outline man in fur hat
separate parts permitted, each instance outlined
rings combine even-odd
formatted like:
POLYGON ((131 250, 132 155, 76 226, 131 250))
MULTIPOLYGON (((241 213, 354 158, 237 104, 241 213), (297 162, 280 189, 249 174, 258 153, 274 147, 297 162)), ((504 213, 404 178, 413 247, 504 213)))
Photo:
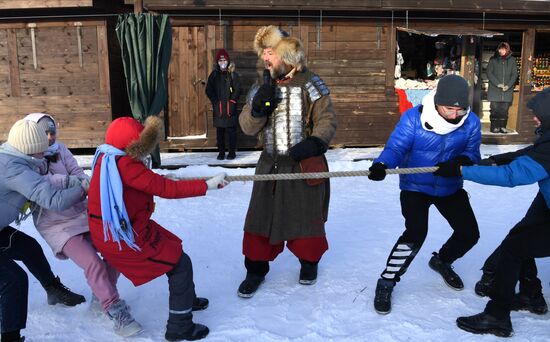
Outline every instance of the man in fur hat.
MULTIPOLYGON (((250 135, 258 134, 264 148, 256 167, 256 174, 298 173, 303 172, 329 170, 324 155, 336 131, 336 118, 327 87, 320 77, 306 68, 305 55, 301 41, 286 35, 274 26, 264 26, 257 31, 253 46, 265 65, 263 82, 252 87, 247 97, 247 102, 242 111, 239 120, 243 133, 250 135)), ((269 263, 283 250, 285 240, 290 251, 297 256, 301 264, 299 283, 306 285, 314 284, 317 277, 317 264, 328 247, 324 227, 327 218, 329 198, 329 179, 322 179, 311 182, 303 180, 258 182, 254 184, 244 228, 243 251, 247 273, 246 278, 239 287, 238 296, 251 298, 269 271, 269 263)))

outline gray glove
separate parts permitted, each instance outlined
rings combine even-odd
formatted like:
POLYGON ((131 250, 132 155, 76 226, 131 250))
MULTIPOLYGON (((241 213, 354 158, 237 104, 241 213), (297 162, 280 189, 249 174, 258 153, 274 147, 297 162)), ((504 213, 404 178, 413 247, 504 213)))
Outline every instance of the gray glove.
POLYGON ((229 183, 225 178, 227 175, 226 173, 220 173, 205 181, 208 187, 208 190, 213 190, 220 189, 224 187, 229 183))
POLYGON ((81 180, 79 177, 72 175, 67 175, 66 177, 65 184, 65 188, 69 188, 79 186, 81 186, 81 180))
POLYGON ((80 186, 81 184, 81 186, 84 190, 87 193, 89 189, 90 184, 90 180, 87 178, 82 178, 81 181, 80 186))

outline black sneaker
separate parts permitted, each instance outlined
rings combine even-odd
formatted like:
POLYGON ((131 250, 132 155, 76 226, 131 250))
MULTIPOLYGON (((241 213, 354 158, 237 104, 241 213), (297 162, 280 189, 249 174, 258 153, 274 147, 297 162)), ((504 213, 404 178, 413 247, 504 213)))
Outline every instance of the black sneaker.
POLYGON ((391 310, 391 296, 395 283, 394 281, 380 278, 377 283, 375 292, 374 305, 375 311, 380 314, 388 314, 391 310))
POLYGON ((247 274, 245 279, 240 285, 238 289, 238 296, 244 298, 248 298, 253 297, 255 293, 266 277, 254 274, 247 274))
POLYGON ((545 315, 548 311, 548 307, 546 301, 541 293, 532 297, 525 294, 517 293, 515 296, 511 306, 511 310, 520 311, 524 310, 539 315, 545 315))
POLYGON ((466 331, 477 334, 487 334, 485 333, 493 334, 500 337, 509 337, 513 335, 512 325, 509 317, 503 319, 499 319, 487 313, 483 312, 476 315, 465 317, 459 317, 456 321, 458 327, 466 331))
POLYGON ((231 151, 228 154, 226 159, 228 160, 232 160, 236 158, 236 153, 231 151))
POLYGON ((316 283, 318 267, 318 262, 311 262, 304 260, 300 259, 301 266, 299 279, 299 283, 303 285, 312 285, 316 283))
POLYGON ((479 296, 483 297, 488 296, 493 287, 494 283, 495 276, 493 272, 486 272, 484 271, 481 278, 475 285, 475 293, 479 296))
POLYGON ((219 152, 219 153, 216 159, 219 160, 224 160, 225 158, 225 152, 219 152))
POLYGON ((47 294, 47 301, 49 305, 62 304, 68 306, 75 306, 84 302, 85 302, 85 297, 81 295, 74 293, 71 291, 61 283, 59 277, 56 277, 52 283, 45 287, 47 294))
POLYGON ((443 278, 446 284, 453 289, 457 290, 461 290, 465 287, 460 277, 453 271, 453 267, 449 264, 442 261, 439 257, 438 253, 434 252, 433 251, 433 255, 429 262, 429 266, 435 271, 439 273, 443 278))
POLYGON ((209 333, 209 328, 201 324, 194 324, 191 330, 185 333, 171 332, 166 331, 165 335, 165 339, 169 341, 180 341, 184 340, 189 341, 199 340, 205 338, 209 333))
POLYGON ((195 299, 192 306, 192 311, 201 311, 207 309, 209 305, 209 301, 207 298, 199 297, 195 297, 195 299))

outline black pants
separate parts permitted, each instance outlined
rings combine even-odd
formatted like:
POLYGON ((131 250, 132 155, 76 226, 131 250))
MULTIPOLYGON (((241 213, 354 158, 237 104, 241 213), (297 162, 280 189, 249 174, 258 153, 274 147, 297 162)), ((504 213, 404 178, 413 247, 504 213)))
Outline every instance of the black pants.
POLYGON ((26 325, 28 296, 28 280, 26 272, 13 260, 21 261, 39 282, 44 286, 51 284, 56 279, 43 252, 41 247, 35 239, 11 227, 6 227, 0 231, 0 313, 1 331, 2 333, 24 329, 26 325))
POLYGON ((195 288, 193 280, 193 272, 191 260, 187 254, 182 251, 182 255, 177 265, 171 271, 167 273, 169 286, 169 317, 167 325, 167 331, 174 332, 185 332, 192 328, 192 307, 196 296, 195 292, 195 288))
POLYGON ((498 102, 492 101, 490 104, 490 114, 491 130, 495 128, 506 128, 507 125, 509 108, 512 102, 498 102))
POLYGON ((383 278, 399 281, 406 270, 423 244, 427 235, 429 208, 433 204, 448 222, 454 232, 441 248, 439 252, 440 259, 445 262, 450 263, 461 257, 475 245, 479 238, 478 225, 465 190, 461 189, 452 195, 444 197, 437 197, 418 192, 408 191, 402 191, 400 195, 402 214, 405 219, 405 230, 398 240, 388 258, 386 270, 382 274, 383 278), (392 260, 398 258, 404 254, 406 258, 396 265, 392 260))
POLYGON ((225 152, 225 133, 227 132, 229 143, 229 153, 233 153, 236 151, 237 137, 237 127, 226 127, 228 128, 220 127, 216 127, 217 135, 217 144, 219 152, 225 152))
POLYGON ((489 301, 485 310, 491 314, 498 317, 507 317, 510 313, 510 306, 513 300, 515 293, 515 288, 518 281, 522 276, 536 276, 536 266, 534 258, 538 258, 550 256, 550 211, 542 194, 539 192, 533 201, 524 218, 516 224, 498 248, 498 260, 495 275, 495 283, 494 288, 490 295, 491 300, 489 301))

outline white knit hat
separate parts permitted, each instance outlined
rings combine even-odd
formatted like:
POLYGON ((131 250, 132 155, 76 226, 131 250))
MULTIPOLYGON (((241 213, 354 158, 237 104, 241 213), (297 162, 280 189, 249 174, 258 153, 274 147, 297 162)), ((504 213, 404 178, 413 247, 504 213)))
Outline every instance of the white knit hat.
POLYGON ((40 129, 36 123, 32 121, 21 119, 14 124, 10 130, 7 141, 12 147, 25 154, 30 155, 43 152, 47 149, 49 145, 47 136, 44 130, 40 129))

